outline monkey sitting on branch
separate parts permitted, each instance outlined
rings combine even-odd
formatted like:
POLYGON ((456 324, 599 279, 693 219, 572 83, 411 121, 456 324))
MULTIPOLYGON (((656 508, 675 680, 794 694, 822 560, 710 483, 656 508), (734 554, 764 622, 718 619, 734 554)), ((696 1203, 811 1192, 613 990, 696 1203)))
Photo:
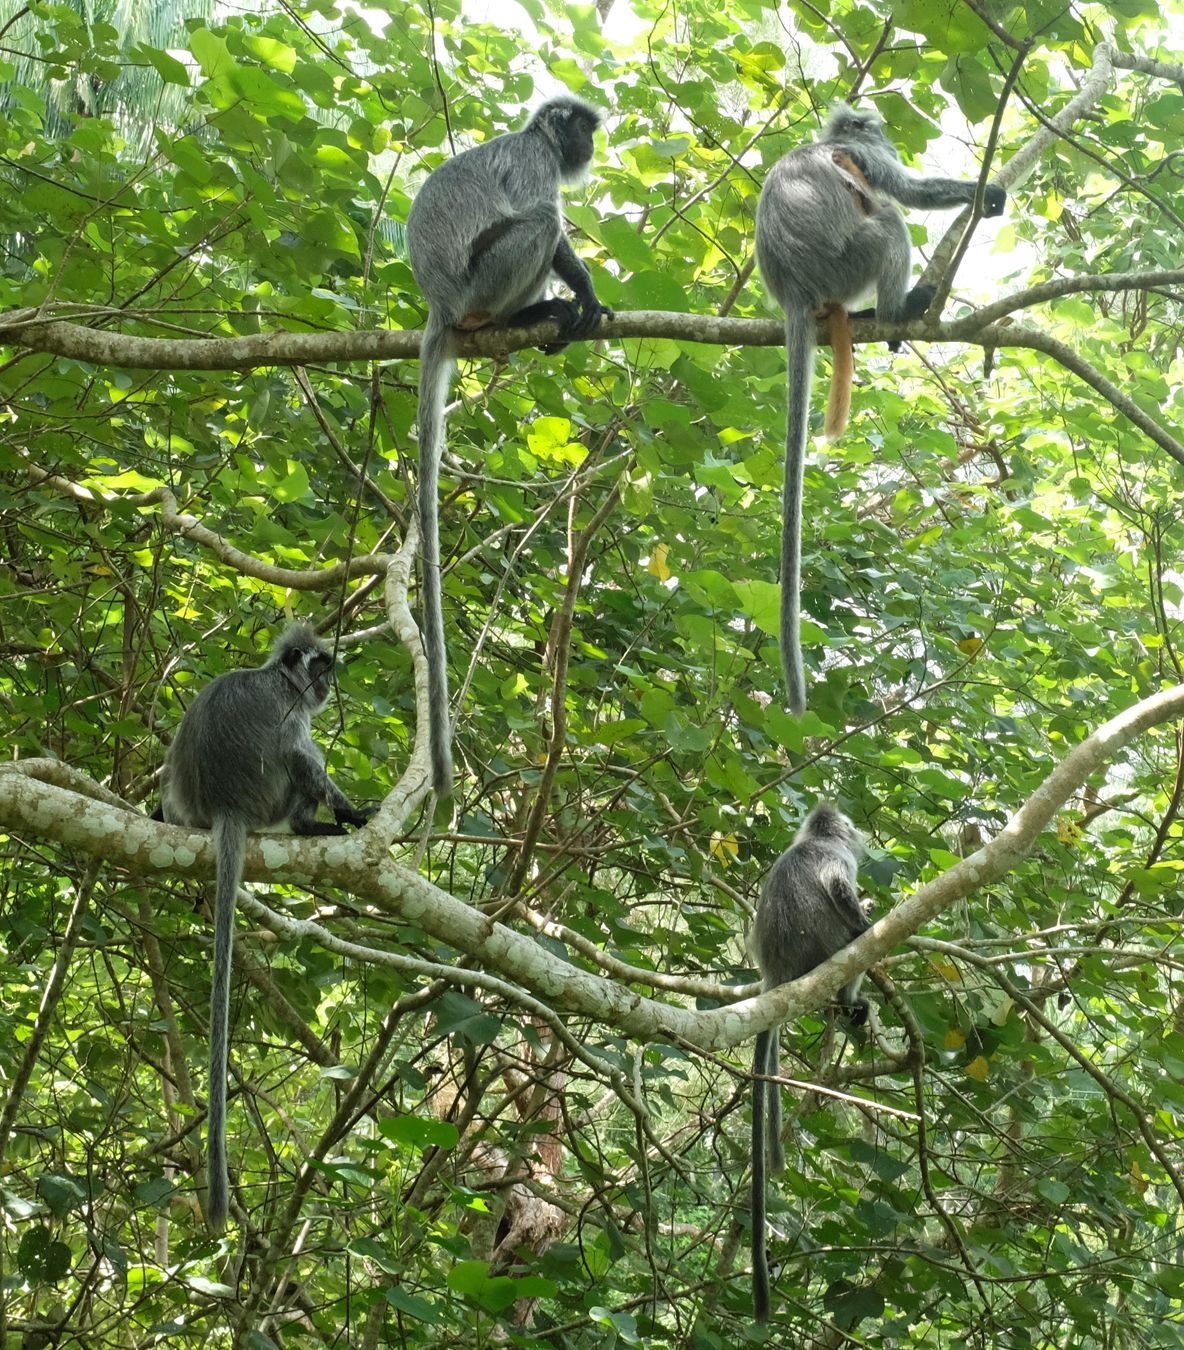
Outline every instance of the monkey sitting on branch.
POLYGON ((598 302, 588 268, 577 256, 563 229, 560 185, 582 180, 591 162, 600 112, 576 97, 561 94, 542 103, 519 132, 505 134, 453 157, 432 172, 419 190, 406 223, 411 267, 430 308, 421 348, 418 418, 419 459, 418 486, 423 614, 428 671, 432 787, 446 797, 453 786, 445 638, 442 611, 438 523, 438 478, 445 438, 444 413, 457 336, 490 325, 529 326, 551 318, 558 323, 558 339, 542 347, 547 354, 559 351, 570 341, 590 337, 610 311, 598 302), (575 299, 544 298, 552 273, 570 288, 575 299))
MULTIPOLYGON (((798 978, 830 958, 871 926, 858 893, 856 875, 863 848, 861 836, 849 818, 831 804, 821 803, 808 815, 793 845, 776 860, 766 877, 748 944, 767 991, 798 978)), ((757 1034, 753 1064, 751 1207, 751 1241, 754 1316, 760 1323, 769 1319, 769 1275, 766 1252, 766 1161, 774 1176, 784 1170, 780 1087, 767 1079, 779 1076, 779 1027, 757 1034)), ((839 991, 836 1000, 838 1017, 850 1028, 862 1026, 868 1018, 869 1006, 859 995, 862 972, 839 991)))
MULTIPOLYGON (((801 513, 804 458, 818 318, 829 319, 833 364, 832 384, 825 425, 827 437, 841 435, 849 414, 854 361, 847 306, 875 289, 875 319, 897 323, 920 317, 933 299, 933 288, 918 286, 910 290, 911 242, 908 227, 895 202, 918 208, 951 207, 975 202, 977 182, 911 174, 901 165, 898 152, 885 135, 879 115, 840 104, 833 110, 817 142, 789 152, 774 165, 762 189, 756 217, 756 252, 764 282, 784 312, 788 371, 788 412, 783 505, 780 641, 790 710, 799 716, 806 707, 805 677, 800 642, 801 513)), ((982 209, 987 216, 1001 215, 1007 195, 998 184, 985 185, 982 209)), ((852 317, 872 317, 869 309, 852 317)))
POLYGON ((167 752, 162 777, 161 802, 153 817, 174 824, 212 830, 216 851, 215 922, 211 1002, 207 1140, 208 1162, 207 1226, 216 1233, 224 1228, 228 1213, 226 1114, 231 966, 235 909, 248 832, 287 826, 296 836, 344 835, 346 825, 361 826, 369 819, 370 811, 355 807, 327 775, 321 750, 311 736, 311 720, 326 704, 332 691, 334 658, 308 625, 296 624, 283 631, 264 666, 222 674, 202 689, 186 713, 167 752), (336 823, 318 822, 315 811, 323 803, 332 811, 336 823))

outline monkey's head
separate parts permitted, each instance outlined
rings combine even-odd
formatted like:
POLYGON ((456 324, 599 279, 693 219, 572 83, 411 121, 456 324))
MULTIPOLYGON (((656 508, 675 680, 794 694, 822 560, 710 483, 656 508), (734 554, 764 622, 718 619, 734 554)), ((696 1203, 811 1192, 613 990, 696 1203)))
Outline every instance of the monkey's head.
POLYGON ((547 99, 531 116, 523 130, 540 134, 553 146, 559 160, 561 179, 565 182, 578 181, 588 170, 594 154, 594 134, 601 122, 601 112, 574 95, 564 94, 547 99))
POLYGON ((308 624, 293 624, 287 628, 277 641, 268 662, 268 666, 278 666, 297 693, 299 701, 307 704, 313 714, 326 704, 332 692, 334 657, 308 624))
POLYGON ((820 137, 825 142, 864 147, 879 153, 888 153, 894 160, 899 160, 899 155, 895 147, 884 133, 882 120, 878 112, 873 109, 857 110, 845 103, 839 101, 832 108, 820 137))
POLYGON ((821 801, 808 815, 800 831, 799 840, 829 841, 846 847, 858 856, 863 852, 863 839, 851 820, 833 804, 821 801))

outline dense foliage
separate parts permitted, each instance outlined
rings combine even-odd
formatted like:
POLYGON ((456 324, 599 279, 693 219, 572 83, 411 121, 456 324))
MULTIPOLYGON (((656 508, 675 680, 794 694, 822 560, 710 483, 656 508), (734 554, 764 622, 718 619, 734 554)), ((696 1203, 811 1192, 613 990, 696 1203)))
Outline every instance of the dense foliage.
MULTIPOLYGON (((873 1044, 837 1044, 817 1007, 784 1032, 786 1088, 790 1167, 771 1195, 772 1327, 752 1324, 746 1262, 749 1026, 723 1040, 632 1032, 632 1000, 711 1009, 753 978, 741 941, 764 873, 819 796, 839 801, 869 838, 863 879, 881 914, 998 833, 1066 753, 1108 718, 1184 677, 1181 667, 1181 193, 1184 67, 1157 62, 1180 5, 936 4, 520 0, 485 13, 456 0, 185 6, 30 4, 0 18, 0 697, 11 761, 0 774, 0 1278, 0 1345, 376 1345, 1112 1347, 1184 1342, 1184 998, 1179 957, 1184 729, 1164 722, 1110 758, 1006 876, 964 894, 886 959, 873 1044), (539 95, 565 86, 606 108, 606 132, 590 182, 566 198, 574 238, 619 326, 550 358, 512 343, 461 364, 442 484, 442 541, 459 778, 452 806, 430 812, 415 737, 418 674, 383 577, 412 520, 415 348, 383 346, 424 321, 401 228, 418 182, 450 152, 514 127, 539 95), (804 627, 811 705, 801 720, 783 711, 776 629, 785 355, 756 321, 721 343, 707 320, 775 318, 752 269, 753 211, 768 166, 811 133, 832 98, 873 100, 912 164, 975 177, 987 146, 1011 196, 1004 218, 975 224, 932 343, 858 346, 854 418, 841 443, 814 442, 806 477, 804 627), (257 662, 287 612, 341 637, 340 704, 319 729, 335 775, 352 797, 388 802, 393 857, 478 913, 464 918, 406 872, 373 875, 281 872, 238 923, 230 1145, 240 1220, 221 1244, 206 1235, 200 1210, 210 949, 205 887, 151 853, 158 832, 118 808, 151 806, 164 744, 196 688, 221 671, 257 662), (485 939, 496 920, 618 991, 619 1016, 592 1016, 560 980, 523 979, 485 939), (972 308, 1024 287, 1037 289, 978 328, 972 308), (181 340, 263 336, 270 345, 209 347, 208 364, 181 340)), ((921 252, 948 270, 966 222, 912 217, 921 252)))

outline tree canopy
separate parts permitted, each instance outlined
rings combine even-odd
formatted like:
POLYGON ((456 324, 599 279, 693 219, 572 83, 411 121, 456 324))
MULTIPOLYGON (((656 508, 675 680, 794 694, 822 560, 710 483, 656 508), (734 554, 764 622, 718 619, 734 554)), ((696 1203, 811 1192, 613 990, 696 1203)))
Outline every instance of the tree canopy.
MULTIPOLYGON (((1184 990, 1180 957, 1184 768, 1181 172, 1184 100, 1180 0, 1106 5, 652 0, 212 4, 14 3, 0 22, 0 685, 9 750, 0 773, 0 1347, 388 1345, 1126 1347, 1184 1343, 1184 990), (426 675, 416 622, 415 417, 422 301, 407 260, 404 222, 423 176, 451 154, 515 128, 542 97, 566 89, 606 112, 591 178, 564 195, 569 235, 614 313, 593 340, 540 354, 552 328, 468 335, 453 388, 439 508, 458 780, 447 804, 427 792, 426 675), (835 99, 876 107, 909 166, 1003 185, 1005 215, 910 212, 917 274, 939 290, 929 314, 898 328, 857 320, 854 415, 841 441, 812 440, 805 482, 803 633, 811 704, 800 719, 786 712, 776 635, 786 394, 781 320, 753 268, 754 209, 768 169, 814 134, 835 99), (316 729, 336 781, 378 813, 345 840, 252 839, 236 934, 230 1090, 231 1230, 215 1240, 202 1217, 213 857, 207 834, 151 821, 165 747, 196 691, 221 672, 259 663, 287 618, 309 619, 337 647, 339 695, 316 729), (819 799, 837 802, 864 832, 871 932, 801 981, 762 995, 743 942, 764 874, 819 799), (751 1321, 748 1173, 751 1038, 783 1020, 787 1171, 770 1189, 771 1325, 751 1321), (864 1044, 835 1033, 825 1005, 851 974, 873 964, 874 1027, 864 1044)), ((813 421, 819 433, 830 352, 821 348, 813 421)))

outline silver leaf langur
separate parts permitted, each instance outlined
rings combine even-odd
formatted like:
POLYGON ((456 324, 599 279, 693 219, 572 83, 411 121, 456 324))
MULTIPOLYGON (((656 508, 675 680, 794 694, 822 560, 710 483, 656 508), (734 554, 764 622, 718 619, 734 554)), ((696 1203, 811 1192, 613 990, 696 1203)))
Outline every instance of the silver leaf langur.
MULTIPOLYGON (((907 224, 895 203, 918 208, 951 207, 973 203, 978 189, 974 181, 919 176, 905 169, 877 114, 840 104, 833 110, 818 140, 788 153, 775 164, 763 185, 756 217, 756 252, 764 283, 784 312, 788 371, 788 411, 783 508, 780 641, 790 709, 799 716, 806 707, 805 677, 800 642, 801 521, 803 469, 818 318, 829 319, 833 362, 832 384, 825 425, 828 438, 840 435, 849 416, 853 362, 847 306, 875 290, 874 317, 883 322, 901 322, 920 317, 933 299, 933 288, 918 286, 910 290, 911 242, 907 224)), ((983 214, 1002 214, 1007 194, 998 184, 985 185, 983 214)), ((853 317, 871 317, 873 310, 864 310, 853 317)))
MULTIPOLYGON (((863 850, 861 836, 849 818, 835 807, 822 802, 807 817, 793 845, 778 858, 765 878, 749 944, 766 991, 801 977, 855 939, 870 926, 857 889, 856 873, 863 850)), ((760 1323, 769 1319, 769 1276, 766 1253, 766 1161, 774 1176, 784 1169, 780 1088, 767 1080, 779 1075, 779 1027, 757 1034, 753 1065, 751 1223, 754 1315, 760 1323)), ((840 990, 835 1000, 840 1018, 851 1028, 866 1022, 869 1005, 858 996, 862 973, 840 990)))
POLYGON ((589 270, 576 254, 564 231, 559 187, 583 179, 591 162, 600 113, 582 100, 567 94, 549 98, 533 113, 521 131, 502 135, 449 159, 431 173, 418 192, 406 224, 411 267, 430 308, 421 348, 418 419, 419 458, 418 491, 425 640, 429 678, 430 738, 433 789, 443 797, 451 791, 452 768, 445 639, 442 613, 438 519, 438 478, 445 435, 444 412, 457 335, 495 324, 523 327, 551 318, 558 323, 558 339, 541 347, 547 354, 593 334, 609 311, 597 299, 589 270), (552 274, 568 285, 575 299, 544 298, 552 274))
POLYGON ((157 820, 213 831, 216 854, 216 884, 208 1100, 208 1167, 207 1224, 214 1233, 224 1228, 228 1212, 226 1112, 231 964, 236 896, 242 876, 247 835, 252 831, 287 826, 292 833, 303 836, 344 834, 344 825, 364 825, 371 812, 355 807, 327 775, 322 752, 311 736, 311 719, 326 705, 333 686, 334 657, 307 625, 295 624, 283 631, 264 666, 222 674, 203 688, 185 714, 165 757, 157 820), (326 804, 336 818, 334 825, 316 820, 318 805, 326 804))

